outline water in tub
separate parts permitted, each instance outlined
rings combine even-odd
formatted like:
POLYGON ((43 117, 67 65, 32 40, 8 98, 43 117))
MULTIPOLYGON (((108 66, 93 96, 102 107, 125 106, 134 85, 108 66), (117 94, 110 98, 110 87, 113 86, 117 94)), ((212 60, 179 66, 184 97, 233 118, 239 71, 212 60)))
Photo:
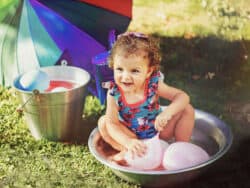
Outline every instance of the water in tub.
POLYGON ((47 92, 60 92, 69 90, 74 88, 78 86, 78 83, 72 81, 60 80, 50 80, 50 82, 49 87, 44 91, 47 92))

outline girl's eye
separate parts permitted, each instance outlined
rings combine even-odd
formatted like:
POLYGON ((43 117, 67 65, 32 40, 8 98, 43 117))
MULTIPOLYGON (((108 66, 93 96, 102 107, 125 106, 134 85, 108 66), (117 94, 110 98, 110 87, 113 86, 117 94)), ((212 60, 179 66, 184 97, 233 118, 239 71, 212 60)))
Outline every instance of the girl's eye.
POLYGON ((134 69, 133 68, 132 73, 139 73, 139 70, 138 69, 134 69))
POLYGON ((122 71, 123 69, 119 67, 117 67, 116 70, 118 71, 122 71))

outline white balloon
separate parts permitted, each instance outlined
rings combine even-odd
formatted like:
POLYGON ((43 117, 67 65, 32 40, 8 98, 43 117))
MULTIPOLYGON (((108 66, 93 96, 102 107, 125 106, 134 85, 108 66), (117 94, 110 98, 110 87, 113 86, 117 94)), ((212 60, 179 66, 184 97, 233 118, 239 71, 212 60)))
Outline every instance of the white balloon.
POLYGON ((141 157, 135 155, 133 159, 132 156, 130 152, 127 152, 124 157, 127 162, 129 166, 135 169, 144 170, 148 170, 156 168, 160 166, 162 161, 163 155, 163 151, 164 151, 159 138, 159 137, 158 133, 156 136, 150 139, 147 139, 143 140, 143 141, 147 147, 147 149, 146 154, 141 157))
POLYGON ((64 87, 56 87, 49 92, 61 92, 69 90, 68 89, 64 87))
POLYGON ((48 88, 49 84, 50 81, 48 76, 47 73, 44 72, 39 70, 34 70, 27 72, 22 75, 19 81, 21 87, 22 87, 21 89, 29 91, 31 91, 35 89, 37 89, 41 91, 43 91, 48 88))
POLYGON ((164 155, 164 152, 169 146, 168 142, 164 141, 165 140, 160 140, 161 145, 163 152, 164 155))
POLYGON ((208 160, 209 160, 209 156, 205 150, 204 150, 200 147, 194 144, 187 142, 176 142, 172 144, 165 150, 164 154, 163 163, 163 167, 168 170, 176 170, 186 168, 200 164, 208 160))

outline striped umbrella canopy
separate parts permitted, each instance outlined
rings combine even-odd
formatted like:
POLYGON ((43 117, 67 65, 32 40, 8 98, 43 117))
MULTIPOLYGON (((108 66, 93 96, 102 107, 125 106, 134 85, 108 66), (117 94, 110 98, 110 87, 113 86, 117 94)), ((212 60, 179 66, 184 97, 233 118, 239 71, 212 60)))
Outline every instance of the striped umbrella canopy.
POLYGON ((92 59, 99 54, 108 51, 114 39, 114 31, 118 34, 126 31, 131 19, 132 9, 132 0, 109 0, 107 1, 97 0, 11 0, 17 3, 16 9, 6 16, 7 18, 2 20, 0 27, 1 34, 0 39, 0 84, 6 86, 12 85, 13 78, 22 73, 35 68, 54 65, 64 63, 85 69, 90 73, 93 79, 95 78, 93 68, 92 59))

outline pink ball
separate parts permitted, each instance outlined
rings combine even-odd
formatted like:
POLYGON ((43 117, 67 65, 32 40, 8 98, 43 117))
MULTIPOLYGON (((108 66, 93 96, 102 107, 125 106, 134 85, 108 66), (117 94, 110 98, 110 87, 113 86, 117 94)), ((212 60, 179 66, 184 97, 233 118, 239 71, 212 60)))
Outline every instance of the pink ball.
POLYGON ((162 147, 162 145, 158 135, 156 135, 156 136, 150 139, 146 139, 142 141, 147 145, 147 151, 145 155, 141 157, 135 155, 133 159, 132 156, 130 152, 127 152, 125 155, 125 159, 130 167, 135 169, 142 170, 148 170, 156 168, 160 166, 161 164, 164 151, 162 147))
POLYGON ((204 150, 200 147, 194 144, 187 142, 176 142, 172 144, 165 150, 163 161, 163 165, 165 169, 170 170, 176 170, 186 168, 197 165, 206 161, 209 160, 209 156, 205 150, 204 150))

